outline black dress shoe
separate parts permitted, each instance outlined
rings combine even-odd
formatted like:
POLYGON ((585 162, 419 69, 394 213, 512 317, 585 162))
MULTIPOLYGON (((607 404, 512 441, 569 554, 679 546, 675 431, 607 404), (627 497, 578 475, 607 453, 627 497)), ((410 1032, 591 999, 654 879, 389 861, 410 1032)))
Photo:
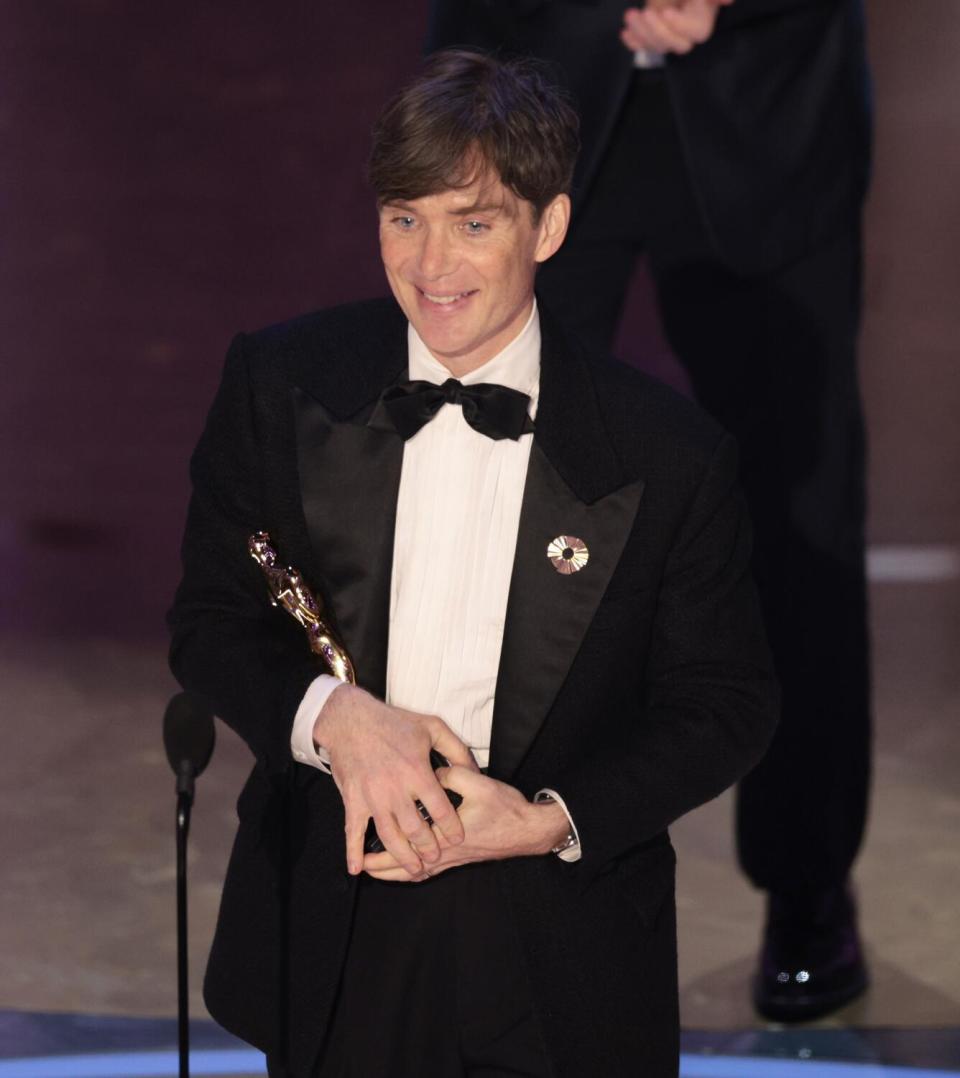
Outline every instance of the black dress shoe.
POLYGON ((827 1015, 862 994, 869 983, 857 929, 856 909, 848 890, 838 887, 803 900, 770 894, 768 904, 768 915, 760 961, 753 985, 753 1001, 758 1012, 769 1020, 786 1023, 808 1021, 827 1015))

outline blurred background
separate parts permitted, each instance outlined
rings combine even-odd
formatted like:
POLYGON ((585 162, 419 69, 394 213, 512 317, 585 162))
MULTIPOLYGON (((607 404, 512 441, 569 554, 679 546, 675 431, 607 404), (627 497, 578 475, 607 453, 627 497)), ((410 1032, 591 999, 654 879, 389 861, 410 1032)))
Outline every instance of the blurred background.
MULTIPOLYGON (((0 0, 0 672, 3 742, 0 765, 0 1058, 17 1054, 43 1014, 164 1017, 174 1015, 173 782, 160 743, 160 719, 174 684, 166 669, 163 618, 178 577, 178 546, 188 494, 187 467, 232 334, 345 300, 384 294, 372 200, 362 178, 370 123, 386 97, 417 65, 427 17, 427 2, 371 0, 364 4, 203 2, 152 5, 120 0, 0 0)), ((960 1046, 960 927, 955 897, 960 875, 960 731, 960 437, 960 303, 960 6, 951 0, 866 0, 877 122, 875 170, 867 217, 867 289, 861 364, 871 449, 870 532, 877 732, 874 808, 857 878, 874 987, 867 997, 825 1025, 835 1031, 899 1028, 926 1031, 917 1044, 960 1046)), ((680 852, 681 980, 684 1025, 690 1030, 759 1031, 745 992, 760 923, 760 902, 735 870, 727 796, 682 821, 675 835, 680 852)), ((217 754, 200 784, 191 851, 194 1014, 203 1015, 198 987, 233 828, 233 802, 248 763, 246 750, 222 727, 217 754)), ((659 332, 643 273, 635 281, 618 354, 684 389, 683 379, 659 332)))

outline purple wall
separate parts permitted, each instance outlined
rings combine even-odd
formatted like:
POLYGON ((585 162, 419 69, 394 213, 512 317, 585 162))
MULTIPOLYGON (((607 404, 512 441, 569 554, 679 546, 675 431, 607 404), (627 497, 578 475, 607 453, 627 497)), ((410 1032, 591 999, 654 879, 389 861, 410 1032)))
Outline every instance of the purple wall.
POLYGON ((157 633, 177 577, 176 554, 187 494, 186 466, 231 335, 318 306, 383 292, 370 199, 361 178, 370 121, 389 91, 416 66, 425 20, 424 5, 371 4, 265 3, 130 4, 117 0, 10 0, 0 5, 0 304, 3 388, 0 398, 0 617, 7 628, 128 634, 157 633))
MULTIPOLYGON (((0 4, 0 305, 3 387, 0 410, 0 626, 22 631, 149 635, 158 633, 178 575, 177 549, 187 495, 186 468, 231 335, 310 309, 385 292, 377 255, 374 213, 362 176, 370 123, 387 96, 418 64, 427 3, 328 4, 318 2, 129 4, 119 0, 7 0, 0 4)), ((632 328, 649 320, 640 304, 632 328)))

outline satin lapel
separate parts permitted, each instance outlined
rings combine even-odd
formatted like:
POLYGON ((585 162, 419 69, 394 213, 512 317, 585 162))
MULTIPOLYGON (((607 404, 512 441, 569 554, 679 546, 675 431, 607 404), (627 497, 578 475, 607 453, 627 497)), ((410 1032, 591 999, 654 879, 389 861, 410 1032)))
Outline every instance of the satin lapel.
POLYGON ((294 389, 299 471, 303 509, 310 539, 322 576, 323 592, 339 634, 355 664, 359 684, 382 700, 385 694, 390 592, 397 497, 404 443, 396 433, 346 421, 337 421, 320 402, 301 389, 294 389))
POLYGON ((497 686, 490 761, 491 774, 506 780, 516 771, 536 736, 564 680, 618 562, 637 511, 643 488, 642 480, 626 485, 588 505, 571 492, 535 441, 531 455, 520 523, 497 686), (582 539, 589 549, 589 562, 578 572, 567 575, 559 574, 546 555, 549 542, 562 534, 582 539))
POLYGON ((540 398, 521 514, 498 677, 491 744, 490 771, 500 778, 509 778, 521 764, 543 724, 567 674, 619 560, 639 507, 644 482, 635 475, 625 475, 607 430, 595 380, 600 368, 568 343, 567 334, 540 303, 540 320, 542 337, 540 398), (547 544, 562 535, 578 537, 589 547, 589 562, 578 572, 562 576, 547 558, 547 544))

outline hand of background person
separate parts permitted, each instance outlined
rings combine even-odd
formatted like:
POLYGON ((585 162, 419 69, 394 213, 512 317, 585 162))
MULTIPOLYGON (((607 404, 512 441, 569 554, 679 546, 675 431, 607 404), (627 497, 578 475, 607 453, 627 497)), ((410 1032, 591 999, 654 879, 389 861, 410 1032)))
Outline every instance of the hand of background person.
POLYGON ((463 840, 455 845, 448 841, 445 834, 437 834, 440 855, 437 860, 424 864, 421 870, 413 872, 389 851, 365 855, 363 870, 378 880, 394 882, 420 882, 454 867, 473 862, 546 854, 563 841, 569 831, 569 822, 563 808, 556 803, 532 804, 516 788, 461 766, 438 769, 436 774, 443 786, 456 791, 464 798, 458 812, 463 825, 463 840))
POLYGON ((685 54, 709 39, 714 30, 719 8, 735 0, 676 0, 671 5, 649 4, 643 8, 627 8, 624 13, 624 24, 620 36, 622 42, 632 52, 643 50, 655 53, 685 54))
POLYGON ((314 725, 313 737, 329 753, 332 775, 342 797, 344 809, 347 871, 354 876, 362 870, 364 837, 371 817, 386 850, 411 876, 421 874, 425 865, 440 859, 439 839, 451 848, 463 841, 464 829, 428 761, 431 747, 468 774, 478 770, 470 750, 440 718, 390 707, 356 686, 342 685, 331 694, 314 725), (423 820, 414 804, 419 799, 433 819, 434 829, 423 820))

